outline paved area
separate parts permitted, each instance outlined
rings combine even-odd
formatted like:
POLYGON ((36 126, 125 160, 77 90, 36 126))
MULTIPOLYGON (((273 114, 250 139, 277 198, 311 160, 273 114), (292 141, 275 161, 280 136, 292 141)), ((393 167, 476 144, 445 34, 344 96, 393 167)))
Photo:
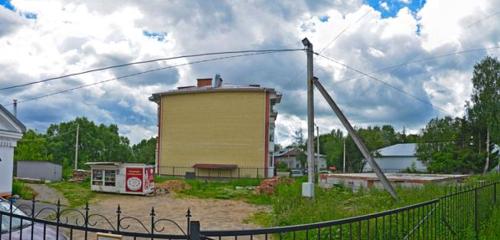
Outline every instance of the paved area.
POLYGON ((61 193, 54 189, 47 186, 48 185, 42 184, 26 184, 27 186, 31 188, 37 193, 36 200, 42 202, 56 204, 58 200, 60 200, 62 205, 68 205, 68 201, 67 200, 61 193))

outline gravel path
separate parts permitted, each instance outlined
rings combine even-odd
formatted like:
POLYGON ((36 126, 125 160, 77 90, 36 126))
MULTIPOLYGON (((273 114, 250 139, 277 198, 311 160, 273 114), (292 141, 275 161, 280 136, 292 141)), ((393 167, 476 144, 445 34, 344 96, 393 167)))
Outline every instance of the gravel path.
POLYGON ((67 200, 61 193, 54 189, 47 186, 48 185, 42 184, 26 184, 27 186, 31 188, 37 193, 36 200, 42 202, 56 204, 58 200, 60 200, 62 205, 68 205, 68 201, 67 200))

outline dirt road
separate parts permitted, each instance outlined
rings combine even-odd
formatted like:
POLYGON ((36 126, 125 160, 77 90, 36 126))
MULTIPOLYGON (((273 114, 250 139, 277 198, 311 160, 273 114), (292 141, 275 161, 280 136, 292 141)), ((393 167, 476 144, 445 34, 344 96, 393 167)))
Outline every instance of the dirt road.
MULTIPOLYGON (((130 216, 138 218, 145 224, 149 224, 151 208, 154 207, 156 219, 165 218, 175 221, 185 230, 186 228, 186 211, 191 208, 192 220, 200 220, 202 230, 223 229, 246 229, 259 227, 253 224, 245 223, 245 220, 249 218, 252 214, 263 211, 270 211, 270 207, 252 205, 242 201, 187 198, 177 198, 170 194, 152 197, 122 195, 114 194, 100 194, 91 206, 91 211, 112 218, 116 215, 117 206, 120 205, 123 216, 130 216)), ((168 233, 181 233, 174 225, 165 222, 158 228, 165 227, 168 233)), ((139 224, 135 224, 133 222, 123 222, 122 224, 126 225, 131 224, 131 230, 141 231, 142 230, 139 224)))

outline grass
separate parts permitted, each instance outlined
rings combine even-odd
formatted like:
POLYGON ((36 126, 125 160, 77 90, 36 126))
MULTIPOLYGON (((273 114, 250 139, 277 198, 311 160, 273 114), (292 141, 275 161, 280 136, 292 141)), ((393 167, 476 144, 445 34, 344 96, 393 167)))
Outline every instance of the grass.
POLYGON ((227 199, 242 200, 249 203, 261 205, 264 204, 271 204, 271 200, 270 196, 258 194, 254 194, 255 187, 259 185, 261 181, 260 179, 235 179, 222 181, 208 180, 201 180, 198 179, 194 180, 185 180, 192 188, 184 190, 179 193, 179 196, 184 197, 210 198, 215 199, 227 199))
POLYGON ((25 184, 24 182, 18 180, 14 180, 13 182, 12 191, 13 195, 18 195, 23 199, 33 199, 33 198, 36 194, 36 192, 25 184))
POLYGON ((494 209, 492 214, 488 222, 487 223, 482 225, 483 227, 481 231, 480 239, 500 239, 500 208, 495 208, 497 209, 494 209))
POLYGON ((81 206, 85 204, 95 197, 96 194, 90 190, 90 178, 81 183, 69 182, 65 181, 47 184, 51 187, 57 190, 62 193, 64 197, 68 200, 70 207, 76 207, 81 206))

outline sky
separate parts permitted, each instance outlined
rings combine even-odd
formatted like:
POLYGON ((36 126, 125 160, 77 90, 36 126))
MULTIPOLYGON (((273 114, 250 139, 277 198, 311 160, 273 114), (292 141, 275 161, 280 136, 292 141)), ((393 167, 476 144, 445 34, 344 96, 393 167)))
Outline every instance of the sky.
MULTIPOLYGON (((498 57, 500 50, 500 0, 410 0, 264 1, 211 1, 47 0, 0 0, 0 88, 105 66, 150 59, 209 52, 255 49, 303 48, 301 41, 305 36, 313 43, 315 51, 339 61, 349 68, 318 56, 314 58, 314 72, 353 124, 358 127, 373 125, 391 124, 398 130, 405 128, 407 132, 418 133, 431 118, 446 116, 463 116, 465 103, 473 92, 471 81, 473 66, 487 55, 498 57), (352 68, 368 73, 379 81, 361 75, 352 68)), ((275 89, 283 94, 282 102, 277 106, 276 140, 283 145, 291 144, 294 131, 306 128, 306 57, 303 51, 250 56, 182 66, 100 84, 31 101, 24 100, 136 72, 200 60, 205 58, 185 58, 114 69, 66 78, 20 88, 0 91, 0 104, 12 110, 12 99, 18 99, 18 117, 28 128, 43 132, 50 124, 71 120, 79 116, 85 116, 96 123, 117 124, 121 132, 134 143, 157 135, 156 104, 148 100, 152 93, 174 89, 179 86, 194 85, 197 78, 205 78, 220 74, 226 83, 241 85, 258 84, 275 89)), ((323 98, 315 90, 315 117, 321 133, 343 128, 323 98)))

